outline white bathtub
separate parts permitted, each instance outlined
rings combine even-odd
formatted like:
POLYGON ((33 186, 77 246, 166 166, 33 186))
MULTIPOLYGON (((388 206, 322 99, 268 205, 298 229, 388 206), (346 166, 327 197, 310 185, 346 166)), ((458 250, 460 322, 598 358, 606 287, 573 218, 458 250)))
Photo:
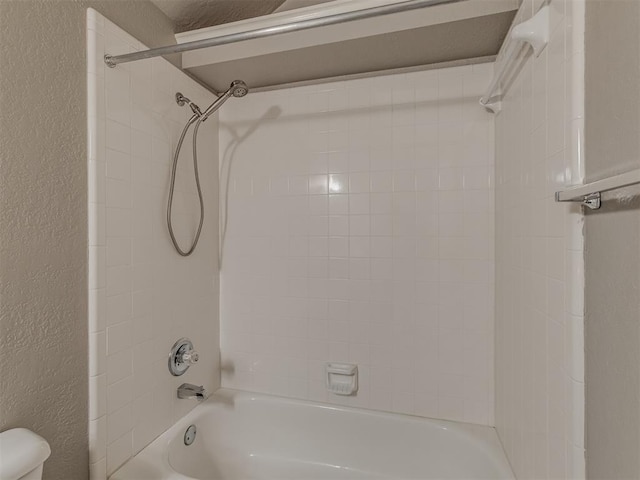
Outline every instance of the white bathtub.
POLYGON ((514 479, 512 473, 493 428, 369 411, 222 389, 195 409, 112 475, 110 480, 144 480, 299 479, 514 479), (184 443, 184 434, 188 426, 194 424, 197 428, 196 441, 188 447, 184 443))

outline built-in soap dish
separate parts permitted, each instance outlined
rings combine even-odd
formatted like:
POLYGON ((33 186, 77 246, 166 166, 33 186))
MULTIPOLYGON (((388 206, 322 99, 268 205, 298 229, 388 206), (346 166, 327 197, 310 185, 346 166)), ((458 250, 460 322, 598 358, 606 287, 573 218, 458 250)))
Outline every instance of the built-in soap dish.
POLYGON ((327 363, 326 368, 327 390, 332 393, 339 395, 351 395, 357 392, 358 386, 358 370, 357 365, 353 364, 339 363, 327 363))

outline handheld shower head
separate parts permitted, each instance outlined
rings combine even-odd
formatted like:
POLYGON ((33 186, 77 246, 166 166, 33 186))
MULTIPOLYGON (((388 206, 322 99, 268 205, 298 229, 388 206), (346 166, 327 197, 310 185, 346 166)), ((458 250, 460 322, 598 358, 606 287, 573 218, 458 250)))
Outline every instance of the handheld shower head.
POLYGON ((231 83, 230 90, 233 96, 238 98, 243 97, 247 94, 249 89, 248 88, 245 82, 241 80, 236 80, 231 83))
POLYGON ((228 98, 232 96, 238 98, 243 97, 247 94, 249 90, 245 82, 240 80, 234 80, 231 84, 228 90, 219 96, 205 111, 202 115, 201 121, 205 121, 208 117, 217 111, 228 98))
POLYGON ((167 225, 172 242, 177 252, 182 256, 189 256, 194 250, 198 242, 204 221, 204 204, 199 177, 197 159, 197 134, 201 123, 220 108, 225 101, 232 96, 237 98, 244 97, 248 92, 248 88, 245 82, 240 80, 236 80, 231 83, 229 88, 222 94, 202 113, 197 105, 179 92, 175 94, 175 100, 179 106, 189 105, 194 114, 187 122, 178 141, 174 155, 171 176, 167 209, 167 225), (196 186, 200 204, 200 222, 194 239, 189 249, 184 251, 180 248, 173 232, 172 215, 172 209, 175 185, 176 174, 180 150, 187 131, 195 123, 193 134, 193 156, 195 179, 196 186))

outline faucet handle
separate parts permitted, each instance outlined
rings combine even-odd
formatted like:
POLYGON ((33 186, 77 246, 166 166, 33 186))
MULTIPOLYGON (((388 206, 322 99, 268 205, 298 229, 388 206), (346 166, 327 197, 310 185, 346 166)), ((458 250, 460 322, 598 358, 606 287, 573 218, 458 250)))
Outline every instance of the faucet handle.
POLYGON ((188 350, 181 354, 181 358, 180 359, 181 363, 184 363, 189 365, 193 365, 199 361, 199 356, 198 352, 193 349, 189 350, 188 350))

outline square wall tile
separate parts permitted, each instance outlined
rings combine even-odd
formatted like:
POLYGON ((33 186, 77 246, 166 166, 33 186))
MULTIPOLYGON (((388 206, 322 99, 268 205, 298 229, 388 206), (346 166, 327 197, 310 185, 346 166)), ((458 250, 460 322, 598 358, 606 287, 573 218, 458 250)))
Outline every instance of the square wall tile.
MULTIPOLYGON (((236 195, 229 196, 226 244, 222 260, 226 266, 221 275, 223 302, 228 294, 246 306, 262 304, 259 286, 267 281, 270 310, 231 311, 223 317, 222 330, 239 331, 248 318, 256 318, 254 341, 244 342, 234 335, 222 337, 222 350, 236 370, 223 376, 223 385, 338 403, 346 401, 323 390, 323 362, 338 361, 357 363, 362 373, 359 395, 347 400, 350 405, 487 424, 493 424, 492 342, 489 335, 475 335, 478 349, 465 351, 465 339, 474 333, 493 331, 493 290, 471 286, 488 284, 493 265, 491 249, 493 204, 487 200, 493 196, 493 116, 477 114, 468 122, 462 113, 479 109, 476 97, 464 96, 465 79, 472 75, 470 67, 404 74, 400 89, 396 77, 377 77, 368 82, 369 89, 354 88, 357 80, 323 86, 312 92, 302 89, 258 93, 245 98, 244 108, 280 108, 282 116, 257 124, 256 131, 235 154, 238 167, 229 172, 229 185, 235 185, 236 195), (266 150, 266 138, 299 138, 296 129, 306 125, 310 139, 255 163, 255 155, 266 150), (419 396, 417 370, 431 367, 446 375, 457 375, 458 383, 433 381, 419 396), (313 370, 278 369, 292 356, 306 353, 317 365, 313 370), (273 227, 258 234, 271 248, 248 253, 239 247, 256 242, 254 227, 261 222, 273 227), (238 194, 238 186, 253 182, 259 168, 272 187, 238 194), (269 368, 252 368, 252 377, 245 376, 246 355, 270 358, 269 368), (395 371, 385 382, 366 373, 373 367, 395 371), (286 105, 287 97, 302 99, 293 118, 286 105), (464 379, 483 386, 482 395, 464 387, 464 379), (257 315, 273 315, 273 323, 257 322, 257 315), (467 206, 465 194, 480 200, 467 206), (422 354, 427 343, 434 358, 422 354), (438 322, 449 329, 439 335, 438 322), (483 369, 473 364, 480 355, 483 369)), ((245 121, 243 110, 225 108, 220 119, 231 128, 245 121)), ((490 83, 492 71, 488 68, 476 70, 472 85, 490 83)), ((232 139, 221 136, 221 153, 232 139)))
MULTIPOLYGON (((179 337, 190 336, 198 348, 212 353, 203 358, 192 381, 204 385, 210 392, 218 388, 218 312, 217 305, 218 197, 217 157, 200 165, 202 186, 208 207, 199 247, 190 261, 178 256, 170 245, 164 217, 165 200, 169 179, 169 163, 176 140, 189 113, 175 104, 172 89, 178 90, 203 105, 211 102, 214 96, 164 60, 142 61, 105 70, 103 59, 105 51, 124 52, 141 48, 140 43, 90 8, 88 18, 88 81, 89 291, 90 454, 92 480, 104 479, 164 430, 163 420, 171 418, 171 405, 159 414, 136 422, 141 405, 132 384, 153 386, 155 397, 171 400, 175 395, 174 384, 164 381, 171 376, 166 369, 166 352, 179 337), (174 315, 174 309, 186 312, 183 316, 174 315)), ((174 210, 178 237, 188 236, 194 225, 188 219, 193 195, 192 184, 184 184, 178 180, 174 210)), ((217 117, 201 127, 199 149, 217 152, 217 117)), ((190 173, 190 148, 185 148, 181 160, 181 173, 190 173)), ((146 398, 145 411, 159 413, 151 396, 146 398)), ((196 405, 184 404, 187 410, 196 405)))

